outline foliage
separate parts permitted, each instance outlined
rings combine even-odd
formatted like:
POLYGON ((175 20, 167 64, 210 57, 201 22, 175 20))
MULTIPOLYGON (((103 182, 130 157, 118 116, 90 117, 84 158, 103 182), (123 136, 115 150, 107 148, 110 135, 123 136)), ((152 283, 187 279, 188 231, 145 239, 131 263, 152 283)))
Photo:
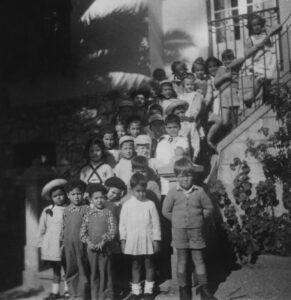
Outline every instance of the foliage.
POLYGON ((276 194, 275 184, 269 180, 259 182, 255 190, 255 195, 253 195, 252 187, 249 176, 250 169, 246 161, 242 161, 236 158, 231 166, 232 171, 237 171, 238 173, 234 180, 233 194, 235 203, 231 202, 222 183, 218 181, 210 190, 220 207, 223 215, 223 225, 238 260, 242 263, 249 262, 260 253, 268 253, 284 255, 287 253, 290 241, 291 218, 290 214, 285 214, 279 217, 275 217, 274 209, 279 203, 276 194))

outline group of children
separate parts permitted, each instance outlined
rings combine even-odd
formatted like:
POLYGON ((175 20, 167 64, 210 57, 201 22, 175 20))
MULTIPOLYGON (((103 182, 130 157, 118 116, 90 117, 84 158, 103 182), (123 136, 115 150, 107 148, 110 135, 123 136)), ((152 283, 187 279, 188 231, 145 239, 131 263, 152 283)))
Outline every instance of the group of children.
POLYGON ((59 288, 62 266, 65 272, 64 296, 70 299, 85 299, 90 286, 90 299, 118 299, 127 284, 131 283, 131 299, 153 299, 155 279, 161 268, 154 258, 158 255, 163 259, 169 258, 161 247, 164 237, 163 226, 168 220, 171 224, 172 245, 177 249, 177 275, 179 287, 180 299, 191 299, 191 290, 187 276, 187 267, 191 256, 194 263, 201 299, 216 299, 207 288, 207 276, 202 251, 206 247, 202 229, 205 218, 210 217, 213 207, 210 199, 203 189, 197 185, 197 173, 195 163, 200 163, 206 139, 210 149, 215 149, 217 140, 216 135, 221 128, 230 124, 232 117, 237 115, 241 100, 238 95, 238 74, 243 66, 248 69, 259 83, 274 76, 260 73, 261 53, 272 51, 267 47, 273 47, 270 40, 271 35, 265 32, 264 20, 255 14, 250 22, 251 30, 249 46, 244 59, 236 59, 232 50, 226 49, 222 54, 222 61, 212 56, 206 60, 199 58, 194 61, 191 72, 188 72, 186 65, 179 61, 172 63, 173 79, 169 81, 162 69, 155 70, 149 89, 136 91, 124 95, 112 93, 106 97, 106 103, 99 112, 102 125, 99 136, 88 141, 85 150, 86 165, 81 169, 79 180, 54 179, 43 188, 42 196, 53 203, 43 210, 40 220, 40 243, 42 259, 52 262, 53 274, 52 292, 46 299, 56 299, 60 297, 59 288), (172 187, 166 174, 174 171, 177 183, 172 187), (258 35, 264 36, 257 42, 258 35), (247 62, 252 59, 251 68, 247 62), (118 103, 118 111, 114 110, 118 103))

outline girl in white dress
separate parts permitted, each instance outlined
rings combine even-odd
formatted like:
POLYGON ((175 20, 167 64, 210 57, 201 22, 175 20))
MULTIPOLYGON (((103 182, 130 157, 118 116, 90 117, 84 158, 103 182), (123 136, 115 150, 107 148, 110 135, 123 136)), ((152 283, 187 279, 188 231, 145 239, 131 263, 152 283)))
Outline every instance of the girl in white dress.
POLYGON ((155 204, 146 198, 146 193, 147 181, 144 175, 136 173, 130 178, 130 184, 132 195, 132 197, 123 204, 121 211, 119 227, 122 252, 125 254, 130 255, 132 260, 132 294, 130 300, 139 299, 142 292, 141 289, 142 264, 145 268, 145 277, 144 295, 143 299, 153 299, 154 275, 154 266, 153 259, 154 253, 159 252, 159 245, 161 238, 160 222, 158 213, 155 204))

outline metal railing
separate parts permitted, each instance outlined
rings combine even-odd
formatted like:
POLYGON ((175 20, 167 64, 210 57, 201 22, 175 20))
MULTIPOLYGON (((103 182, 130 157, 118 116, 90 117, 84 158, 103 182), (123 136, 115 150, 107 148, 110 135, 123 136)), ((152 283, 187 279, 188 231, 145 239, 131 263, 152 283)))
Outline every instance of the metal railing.
MULTIPOLYGON (((255 72, 256 66, 253 58, 244 59, 244 50, 246 46, 247 37, 249 36, 247 26, 249 14, 242 15, 237 15, 209 22, 209 29, 212 34, 212 44, 217 46, 213 50, 213 54, 220 59, 222 51, 226 49, 232 49, 236 57, 241 57, 243 62, 239 70, 236 74, 232 74, 232 79, 228 86, 224 86, 224 88, 229 88, 231 97, 231 106, 234 106, 234 95, 238 97, 240 103, 239 112, 235 117, 233 108, 230 110, 232 123, 232 129, 236 127, 264 103, 268 100, 268 90, 271 85, 279 89, 284 85, 288 84, 291 79, 291 55, 290 51, 291 47, 291 31, 290 16, 285 20, 281 31, 270 38, 273 53, 272 54, 276 65, 275 76, 270 80, 261 80, 261 84, 258 86, 258 78, 255 72), (237 92, 232 90, 235 80, 237 83, 237 92), (252 98, 248 103, 245 98, 250 98, 250 94, 254 94, 252 98), (248 86, 245 85, 248 80, 248 86)), ((266 20, 266 28, 280 24, 279 9, 275 7, 255 12, 266 20)), ((261 78, 268 78, 267 74, 268 64, 266 50, 259 50, 263 56, 264 65, 263 67, 265 74, 261 74, 261 78)), ((220 98, 220 112, 222 114, 221 99, 224 95, 219 92, 216 97, 220 98)))

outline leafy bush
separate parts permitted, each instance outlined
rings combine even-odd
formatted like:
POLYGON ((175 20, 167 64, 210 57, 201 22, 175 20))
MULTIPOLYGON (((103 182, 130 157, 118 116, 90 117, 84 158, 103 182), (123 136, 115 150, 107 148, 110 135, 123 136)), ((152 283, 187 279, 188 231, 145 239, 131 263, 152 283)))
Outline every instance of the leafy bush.
POLYGON ((224 187, 220 181, 216 182, 210 189, 210 191, 220 206, 223 217, 223 226, 239 262, 244 263, 251 262, 259 253, 268 253, 286 255, 291 241, 291 217, 290 212, 279 217, 275 216, 274 209, 279 203, 276 194, 275 184, 271 180, 261 181, 256 187, 254 196, 249 176, 250 169, 246 161, 242 161, 236 158, 231 166, 231 170, 237 170, 238 174, 233 181, 234 185, 233 192, 235 203, 231 202, 224 187))

